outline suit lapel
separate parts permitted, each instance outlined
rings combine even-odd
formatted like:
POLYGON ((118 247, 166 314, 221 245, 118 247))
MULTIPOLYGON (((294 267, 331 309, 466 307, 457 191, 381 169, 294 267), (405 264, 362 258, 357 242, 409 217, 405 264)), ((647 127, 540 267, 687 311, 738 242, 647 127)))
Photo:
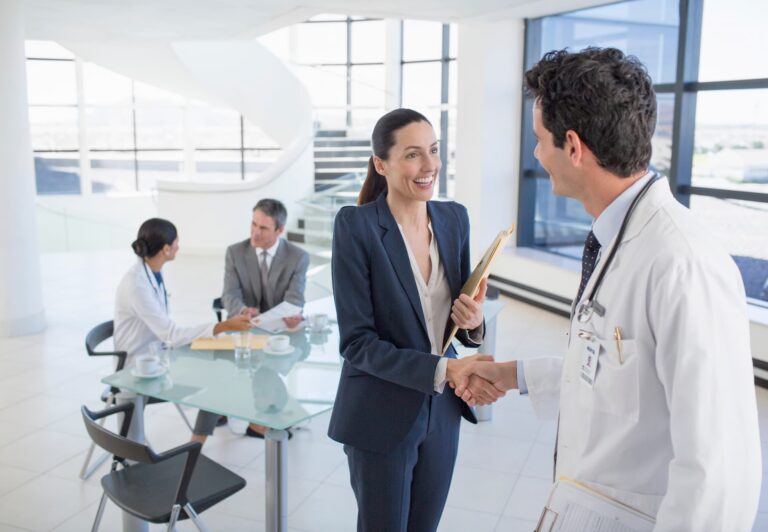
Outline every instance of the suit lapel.
POLYGON ((258 308, 258 304, 261 300, 261 291, 260 274, 259 261, 256 253, 253 247, 248 242, 245 244, 244 255, 247 272, 247 276, 250 282, 254 296, 256 305, 258 308))
POLYGON ((384 247, 396 274, 418 318, 424 333, 428 336, 425 320, 416 284, 405 244, 396 222, 386 202, 386 195, 382 193, 376 201, 378 213, 379 224, 384 230, 382 241, 384 247))

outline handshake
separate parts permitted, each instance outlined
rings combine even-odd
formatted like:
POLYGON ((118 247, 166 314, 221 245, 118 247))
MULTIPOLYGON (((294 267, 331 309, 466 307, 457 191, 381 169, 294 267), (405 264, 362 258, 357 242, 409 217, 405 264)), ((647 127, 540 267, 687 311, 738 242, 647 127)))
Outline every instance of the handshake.
POLYGON ((447 360, 446 379, 448 383, 458 396, 470 406, 485 405, 490 404, 505 395, 506 391, 517 387, 517 361, 501 363, 494 362, 493 356, 478 354, 468 357, 447 360))

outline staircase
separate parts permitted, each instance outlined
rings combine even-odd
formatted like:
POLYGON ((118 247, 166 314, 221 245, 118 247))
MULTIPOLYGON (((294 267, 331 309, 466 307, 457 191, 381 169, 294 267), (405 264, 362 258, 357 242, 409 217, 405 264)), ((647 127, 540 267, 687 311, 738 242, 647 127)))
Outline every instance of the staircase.
POLYGON ((370 139, 348 138, 346 130, 319 130, 316 134, 314 145, 315 173, 315 192, 321 192, 339 183, 336 179, 346 176, 351 173, 365 175, 367 171, 368 160, 371 155, 370 139))
POLYGON ((298 228, 288 232, 288 239, 301 244, 320 263, 329 261, 334 218, 339 209, 346 205, 354 205, 367 172, 368 161, 371 154, 370 139, 350 138, 345 130, 317 130, 314 142, 315 174, 315 193, 299 202, 304 208, 304 217, 298 220, 298 228))

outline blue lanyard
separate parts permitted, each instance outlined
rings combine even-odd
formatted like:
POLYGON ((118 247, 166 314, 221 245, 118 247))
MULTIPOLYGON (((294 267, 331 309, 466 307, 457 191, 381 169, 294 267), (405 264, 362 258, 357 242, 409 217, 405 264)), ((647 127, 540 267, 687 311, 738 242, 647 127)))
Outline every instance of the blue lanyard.
MULTIPOLYGON (((143 262, 143 264, 145 275, 150 285, 153 289, 156 294, 159 295, 159 290, 152 282, 148 272, 147 271, 148 268, 146 262, 143 262)), ((164 282, 158 284, 163 288, 164 303, 166 312, 168 311, 168 297, 167 292, 165 288, 164 282)))

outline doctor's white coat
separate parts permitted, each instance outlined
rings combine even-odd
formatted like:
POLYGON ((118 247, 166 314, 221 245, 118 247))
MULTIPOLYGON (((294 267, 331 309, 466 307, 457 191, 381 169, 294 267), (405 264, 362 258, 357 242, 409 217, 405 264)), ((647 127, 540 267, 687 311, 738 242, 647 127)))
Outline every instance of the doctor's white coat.
POLYGON ((115 349, 128 352, 127 367, 133 356, 148 352, 149 344, 154 341, 164 341, 175 347, 187 344, 200 337, 212 337, 215 323, 186 327, 179 326, 171 319, 167 301, 163 287, 158 285, 154 275, 140 258, 126 273, 118 286, 115 304, 114 327, 114 341, 115 349))
MULTIPOLYGON (((731 257, 713 242, 688 211, 673 198, 666 179, 658 180, 638 204, 596 298, 606 309, 605 316, 594 315, 587 325, 571 320, 568 351, 564 359, 535 359, 523 361, 526 382, 534 408, 541 415, 559 413, 556 475, 574 478, 657 518, 657 531, 750 531, 757 510, 762 475, 761 454, 745 295, 741 277, 731 257), (581 360, 586 341, 582 336, 591 336, 600 344, 598 368, 592 388, 581 379, 581 360), (614 333, 616 326, 621 330, 623 364, 620 360, 614 333)), ((605 261, 601 259, 584 292, 586 299, 605 261)), ((612 245, 604 246, 604 259, 612 245)))

